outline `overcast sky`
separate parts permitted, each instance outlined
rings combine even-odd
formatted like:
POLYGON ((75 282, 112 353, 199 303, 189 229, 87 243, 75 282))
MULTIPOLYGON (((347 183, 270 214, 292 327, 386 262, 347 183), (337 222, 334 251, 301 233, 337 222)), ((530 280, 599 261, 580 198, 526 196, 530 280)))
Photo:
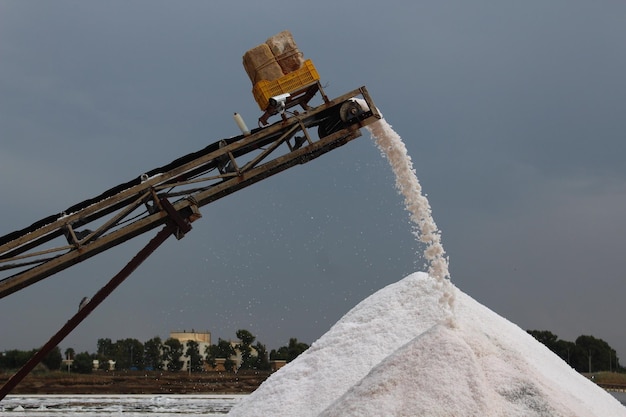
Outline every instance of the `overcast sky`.
MULTIPOLYGON (((240 133, 231 116, 236 110, 253 126, 260 115, 241 59, 244 52, 284 29, 291 30, 304 56, 313 60, 331 98, 366 84, 380 110, 403 138, 433 210, 450 263, 451 279, 460 289, 524 329, 546 329, 571 342, 582 333, 605 339, 624 359, 626 352, 625 312, 626 156, 626 4, 622 1, 429 1, 395 2, 180 1, 34 2, 0 0, 0 235, 14 231, 213 142, 240 133)), ((60 345, 95 352, 97 338, 166 338, 172 330, 209 330, 215 338, 234 339, 236 329, 248 329, 270 349, 285 345, 292 336, 311 344, 363 298, 424 266, 390 169, 365 130, 363 137, 308 164, 298 166, 202 208, 203 217, 182 241, 170 240, 60 345)), ((125 265, 154 231, 0 300, 0 349, 31 349, 44 343, 76 310, 82 296, 92 295, 125 265)))

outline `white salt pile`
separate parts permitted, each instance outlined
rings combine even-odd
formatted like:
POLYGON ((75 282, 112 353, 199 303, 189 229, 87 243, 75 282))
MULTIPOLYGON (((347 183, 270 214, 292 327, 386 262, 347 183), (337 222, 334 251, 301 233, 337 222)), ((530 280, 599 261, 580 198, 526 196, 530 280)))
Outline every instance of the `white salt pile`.
POLYGON ((382 119, 369 128, 378 147, 389 161, 396 176, 396 187, 404 197, 405 206, 415 227, 414 235, 426 245, 424 256, 428 264, 428 273, 416 273, 375 293, 350 311, 302 355, 273 375, 252 394, 230 411, 231 416, 428 416, 574 416, 587 417, 626 416, 626 409, 616 399, 572 369, 563 361, 522 329, 491 311, 457 289, 449 280, 448 264, 428 200, 422 194, 420 185, 402 140, 382 119))
POLYGON ((611 417, 626 416, 626 409, 612 396, 579 374, 523 330, 480 304, 453 286, 456 303, 456 325, 452 328, 441 324, 447 312, 441 310, 439 282, 425 273, 418 272, 379 291, 358 304, 298 358, 273 375, 252 394, 230 411, 231 416, 446 416, 550 416, 611 417))

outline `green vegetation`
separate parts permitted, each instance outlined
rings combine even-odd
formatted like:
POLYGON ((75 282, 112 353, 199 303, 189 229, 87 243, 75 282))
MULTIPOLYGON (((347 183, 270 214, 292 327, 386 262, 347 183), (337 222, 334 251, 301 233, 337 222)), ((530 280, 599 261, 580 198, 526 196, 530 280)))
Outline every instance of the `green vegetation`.
MULTIPOLYGON (((24 365, 29 359, 37 353, 38 349, 34 349, 29 351, 11 350, 0 353, 0 370, 8 370, 17 369, 24 365)), ((62 356, 59 348, 55 347, 42 361, 41 365, 50 370, 55 370, 60 368, 62 361, 62 356)), ((41 371, 41 366, 38 370, 36 367, 36 371, 41 371)))
POLYGON ((530 334, 569 364, 580 373, 588 373, 605 371, 612 372, 624 372, 624 368, 619 365, 619 360, 615 350, 610 347, 608 343, 603 340, 587 335, 582 335, 577 338, 575 342, 571 342, 558 339, 558 336, 546 330, 526 330, 530 334))
POLYGON ((223 339, 219 339, 218 344, 209 346, 206 349, 206 361, 210 366, 215 367, 217 358, 226 358, 224 365, 225 369, 229 372, 233 372, 236 364, 231 358, 236 354, 235 350, 231 343, 223 339))
POLYGON ((282 347, 277 350, 272 350, 270 353, 270 360, 285 360, 288 362, 290 362, 310 347, 307 344, 299 342, 296 338, 291 338, 288 345, 282 347))
POLYGON ((93 370, 93 360, 91 356, 88 352, 81 352, 83 353, 76 354, 73 361, 72 365, 72 369, 76 372, 86 374, 90 374, 93 370))
MULTIPOLYGON (((157 371, 166 370, 174 372, 182 370, 185 366, 193 373, 203 372, 205 364, 215 367, 217 358, 225 359, 224 367, 229 372, 243 370, 270 371, 270 359, 292 360, 307 349, 308 345, 299 342, 294 338, 290 339, 288 346, 284 346, 268 354, 266 347, 248 330, 240 329, 236 333, 239 342, 233 343, 220 339, 216 345, 207 346, 204 352, 200 352, 199 343, 194 341, 181 342, 177 339, 169 338, 163 342, 158 336, 143 343, 136 339, 128 338, 114 342, 108 338, 98 339, 96 353, 83 352, 76 354, 73 348, 66 348, 64 358, 57 346, 42 362, 48 370, 55 371, 60 369, 70 372, 88 374, 93 371, 94 360, 98 361, 99 370, 110 370, 110 361, 114 363, 115 370, 136 370, 157 371), (241 358, 239 369, 234 359, 238 354, 241 358)), ((0 372, 17 369, 24 365, 38 350, 29 351, 11 350, 0 353, 0 372)))
POLYGON ((177 371, 181 370, 183 366, 183 361, 180 359, 183 355, 183 345, 178 339, 168 338, 163 345, 163 359, 167 364, 167 370, 172 371, 177 371))

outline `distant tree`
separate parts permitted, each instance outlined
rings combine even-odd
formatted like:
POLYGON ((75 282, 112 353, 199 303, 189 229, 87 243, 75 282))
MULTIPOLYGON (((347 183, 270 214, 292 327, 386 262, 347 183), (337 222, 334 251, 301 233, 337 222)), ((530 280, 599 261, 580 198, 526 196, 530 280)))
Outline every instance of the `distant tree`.
POLYGON ((255 359, 252 355, 252 344, 256 337, 250 332, 247 330, 241 329, 236 332, 237 337, 240 341, 236 347, 241 355, 241 362, 240 369, 253 369, 255 365, 255 359))
POLYGON ((164 361, 167 361, 167 369, 170 371, 179 371, 182 369, 183 363, 180 358, 183 356, 183 347, 181 343, 178 339, 169 338, 163 343, 164 349, 164 356, 163 354, 164 361))
POLYGON ((576 366, 573 366, 580 372, 593 372, 614 370, 617 368, 618 360, 615 350, 610 347, 608 343, 603 340, 587 335, 581 335, 576 339, 575 344, 577 348, 576 366))
POLYGON ((572 359, 576 354, 576 347, 574 343, 558 339, 558 336, 547 330, 527 330, 527 332, 569 364, 572 364, 572 359))
POLYGON ((549 331, 543 330, 528 330, 526 331, 538 340, 538 341, 542 343, 551 350, 554 351, 558 339, 557 335, 556 335, 549 331))
POLYGON ((576 353, 577 348, 575 343, 567 341, 561 340, 557 340, 552 351, 554 352, 571 366, 572 366, 572 358, 576 353))
POLYGON ((111 358, 114 352, 114 344, 110 338, 102 338, 97 340, 97 354, 99 359, 104 360, 112 359, 111 358))
POLYGON ((110 338, 101 338, 97 340, 97 350, 96 357, 99 362, 99 370, 109 370, 109 360, 115 360, 116 352, 116 347, 110 338))
POLYGON ((112 358, 116 363, 116 369, 121 370, 129 370, 131 362, 130 357, 130 346, 123 340, 118 340, 112 344, 112 350, 114 351, 111 352, 112 358))
POLYGON ((74 360, 72 366, 72 371, 79 373, 88 374, 92 372, 93 368, 93 359, 91 355, 87 352, 83 352, 75 355, 74 360))
POLYGON ((209 345, 205 347, 205 362, 211 367, 215 367, 216 365, 217 351, 217 345, 209 345))
POLYGON ((558 339, 558 337, 549 331, 528 330, 529 333, 555 353, 579 372, 588 372, 609 371, 621 369, 617 355, 615 350, 610 347, 604 340, 596 338, 592 336, 584 335, 580 336, 576 339, 575 343, 558 339))
POLYGON ((4 352, 2 356, 2 364, 0 367, 4 369, 14 369, 21 368, 38 350, 24 351, 15 349, 4 352))
POLYGON ((50 370, 59 370, 62 363, 63 358, 59 347, 57 346, 51 350, 44 358, 41 362, 50 370))
POLYGON ((285 346, 280 347, 280 348, 271 350, 269 355, 270 361, 279 360, 287 360, 287 347, 285 346))
POLYGON ((230 358, 236 354, 236 353, 231 343, 223 339, 219 339, 217 345, 207 346, 205 350, 206 358, 207 363, 212 366, 216 365, 215 359, 220 358, 225 358, 224 368, 229 372, 233 372, 235 366, 235 362, 230 358))
POLYGON ((199 346, 198 342, 191 340, 186 342, 187 348, 185 354, 189 359, 188 369, 191 369, 191 372, 201 372, 203 369, 203 363, 204 361, 201 355, 199 350, 199 346))
POLYGON ((301 354, 309 348, 308 344, 302 342, 298 342, 297 338, 290 338, 288 346, 288 356, 287 361, 290 362, 292 361, 301 354))
POLYGON ((74 358, 75 353, 74 349, 70 347, 65 350, 65 359, 69 360, 73 360, 74 358))
POLYGON ((270 370, 269 356, 267 351, 266 346, 259 342, 258 341, 254 347, 257 353, 253 366, 253 369, 262 370, 270 370))
POLYGON ((157 336, 147 341, 144 345, 144 351, 145 365, 146 369, 151 368, 154 370, 162 370, 164 365, 163 360, 163 344, 160 337, 157 336))
POLYGON ((292 361, 302 353, 310 347, 306 343, 298 342, 297 338, 290 338, 288 346, 283 346, 276 350, 272 350, 270 353, 270 360, 284 360, 288 362, 292 361))
POLYGON ((143 343, 136 339, 130 339, 129 343, 131 346, 130 350, 131 356, 131 369, 137 369, 141 370, 144 369, 144 348, 143 343))
POLYGON ((144 358, 143 354, 144 350, 143 345, 139 340, 132 338, 117 340, 113 346, 113 359, 115 360, 117 369, 143 369, 144 365, 144 358))
POLYGON ((255 341, 256 337, 249 331, 244 329, 241 329, 236 332, 236 336, 241 342, 241 344, 251 346, 254 341, 255 341))

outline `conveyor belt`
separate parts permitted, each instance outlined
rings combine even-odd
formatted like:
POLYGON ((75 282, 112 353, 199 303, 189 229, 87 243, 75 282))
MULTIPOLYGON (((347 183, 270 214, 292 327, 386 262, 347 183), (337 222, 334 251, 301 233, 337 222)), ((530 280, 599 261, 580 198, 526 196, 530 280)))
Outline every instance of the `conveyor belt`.
POLYGON ((160 198, 179 199, 172 206, 189 218, 189 212, 295 165, 307 162, 359 136, 360 128, 379 119, 379 115, 365 87, 362 87, 301 114, 294 114, 267 127, 253 130, 250 135, 242 135, 218 141, 202 149, 179 158, 164 166, 150 170, 132 180, 114 187, 96 196, 69 207, 61 213, 46 217, 27 227, 0 237, 0 272, 5 271, 12 275, 0 278, 0 298, 36 282, 118 244, 163 224, 168 215, 159 204, 160 198), (362 96, 370 108, 349 121, 339 120, 339 110, 342 104, 358 96, 362 96), (319 127, 322 137, 309 133, 312 127, 319 127))

